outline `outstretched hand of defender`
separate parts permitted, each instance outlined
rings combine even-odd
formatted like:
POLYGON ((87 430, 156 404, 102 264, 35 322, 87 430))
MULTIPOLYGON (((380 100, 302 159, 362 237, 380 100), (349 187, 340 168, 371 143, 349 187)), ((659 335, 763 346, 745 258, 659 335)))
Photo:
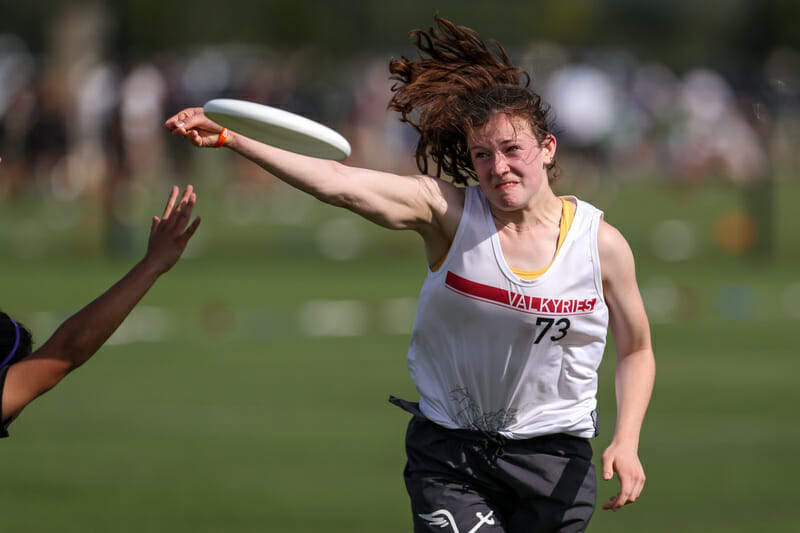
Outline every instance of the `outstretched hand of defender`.
POLYGON ((188 185, 181 197, 179 187, 173 186, 163 213, 161 217, 153 217, 145 260, 150 262, 159 273, 163 273, 172 268, 181 256, 200 223, 201 219, 197 217, 189 224, 196 197, 192 186, 188 185))
POLYGON ((620 489, 617 495, 611 497, 602 507, 605 510, 617 511, 625 505, 635 502, 641 494, 644 487, 646 477, 636 451, 627 449, 612 442, 610 446, 606 449, 602 457, 602 473, 604 481, 611 481, 615 472, 620 482, 620 489))
POLYGON ((201 147, 215 147, 224 128, 217 124, 207 117, 201 107, 195 107, 183 110, 169 118, 165 123, 165 126, 174 136, 186 138, 196 146, 201 147))

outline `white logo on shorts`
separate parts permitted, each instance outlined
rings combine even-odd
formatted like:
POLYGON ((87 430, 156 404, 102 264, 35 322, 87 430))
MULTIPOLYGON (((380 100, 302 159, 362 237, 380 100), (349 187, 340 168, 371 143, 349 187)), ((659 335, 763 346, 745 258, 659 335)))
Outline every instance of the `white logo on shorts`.
MULTIPOLYGON (((444 509, 440 509, 430 514, 419 514, 420 517, 427 521, 433 526, 438 526, 443 528, 449 525, 452 527, 453 533, 460 533, 454 518, 450 512, 444 509)), ((493 511, 489 511, 489 513, 484 516, 480 511, 475 514, 479 521, 468 533, 474 533, 485 524, 494 525, 495 521, 493 517, 493 511)))

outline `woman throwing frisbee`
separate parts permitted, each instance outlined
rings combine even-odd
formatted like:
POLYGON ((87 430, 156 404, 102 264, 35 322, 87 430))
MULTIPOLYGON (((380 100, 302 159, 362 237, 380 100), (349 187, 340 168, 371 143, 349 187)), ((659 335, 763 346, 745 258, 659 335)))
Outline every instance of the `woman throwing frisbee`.
POLYGON ((121 279, 104 293, 65 321, 42 346, 32 351, 32 335, 22 324, 0 311, 0 410, 1 414, 0 437, 8 437, 8 427, 29 403, 55 386, 69 373, 85 362, 100 349, 160 276, 170 270, 179 259, 200 222, 199 217, 189 224, 196 196, 189 185, 181 197, 178 187, 173 187, 162 216, 153 219, 147 250, 143 258, 121 279))
POLYGON ((513 65, 499 44, 491 48, 474 32, 437 17, 435 29, 411 32, 421 57, 392 60, 389 66, 394 85, 390 106, 419 133, 416 155, 420 175, 402 176, 289 153, 222 128, 193 107, 167 119, 166 128, 200 147, 224 146, 257 163, 269 173, 327 203, 343 207, 389 229, 413 230, 421 236, 430 270, 423 285, 407 358, 409 371, 420 395, 419 403, 392 399, 414 415, 407 430, 405 481, 411 501, 415 531, 475 531, 479 532, 584 531, 596 503, 596 478, 589 439, 599 434, 596 410, 597 373, 610 327, 617 349, 616 381, 617 413, 614 437, 602 457, 602 479, 618 476, 620 489, 602 508, 615 511, 639 498, 646 478, 638 456, 639 435, 654 382, 655 367, 648 322, 635 278, 633 255, 624 237, 604 220, 598 209, 572 196, 556 197, 548 179, 555 162, 557 144, 540 97, 528 88, 528 75, 513 65))

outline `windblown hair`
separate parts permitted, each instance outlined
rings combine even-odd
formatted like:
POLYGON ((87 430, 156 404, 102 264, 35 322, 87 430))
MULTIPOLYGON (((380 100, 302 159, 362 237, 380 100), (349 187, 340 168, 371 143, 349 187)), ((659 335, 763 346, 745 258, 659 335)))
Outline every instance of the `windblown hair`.
POLYGON ((501 45, 495 41, 490 41, 491 47, 472 29, 455 25, 449 21, 436 16, 437 28, 431 28, 427 31, 413 30, 410 34, 420 54, 420 59, 411 60, 403 56, 391 60, 389 67, 393 83, 389 108, 400 113, 400 120, 411 125, 419 134, 415 154, 417 166, 422 173, 428 174, 430 158, 436 165, 436 176, 447 175, 456 183, 465 184, 476 176, 466 142, 470 132, 486 124, 494 113, 500 112, 527 120, 541 145, 551 132, 548 109, 539 96, 529 89, 530 77, 525 71, 514 65, 501 45))
POLYGON ((32 336, 29 330, 19 323, 15 326, 11 318, 5 313, 0 310, 0 363, 6 360, 13 350, 13 356, 6 362, 6 366, 15 363, 29 355, 32 350, 32 336), (17 326, 19 333, 19 337, 17 337, 17 326))

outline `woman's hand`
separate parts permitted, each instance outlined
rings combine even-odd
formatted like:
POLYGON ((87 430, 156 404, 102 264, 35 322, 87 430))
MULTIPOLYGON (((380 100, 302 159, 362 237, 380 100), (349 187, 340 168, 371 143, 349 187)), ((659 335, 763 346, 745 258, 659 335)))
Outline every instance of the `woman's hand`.
POLYGON ((636 450, 629 446, 622 446, 612 442, 610 446, 606 449, 602 457, 603 480, 610 481, 616 472, 620 483, 620 489, 618 493, 610 498, 608 502, 602 505, 602 509, 616 511, 625 505, 635 502, 640 496, 645 485, 646 477, 636 450))
POLYGON ((204 113, 201 107, 185 109, 171 117, 165 122, 165 126, 174 136, 186 138, 196 146, 201 147, 216 147, 220 134, 224 128, 209 119, 204 113))
POLYGON ((177 186, 173 187, 165 208, 161 217, 153 216, 147 250, 144 261, 151 263, 159 274, 166 272, 177 262, 200 223, 199 216, 187 227, 196 201, 196 196, 191 185, 188 185, 179 201, 180 190, 177 186))

